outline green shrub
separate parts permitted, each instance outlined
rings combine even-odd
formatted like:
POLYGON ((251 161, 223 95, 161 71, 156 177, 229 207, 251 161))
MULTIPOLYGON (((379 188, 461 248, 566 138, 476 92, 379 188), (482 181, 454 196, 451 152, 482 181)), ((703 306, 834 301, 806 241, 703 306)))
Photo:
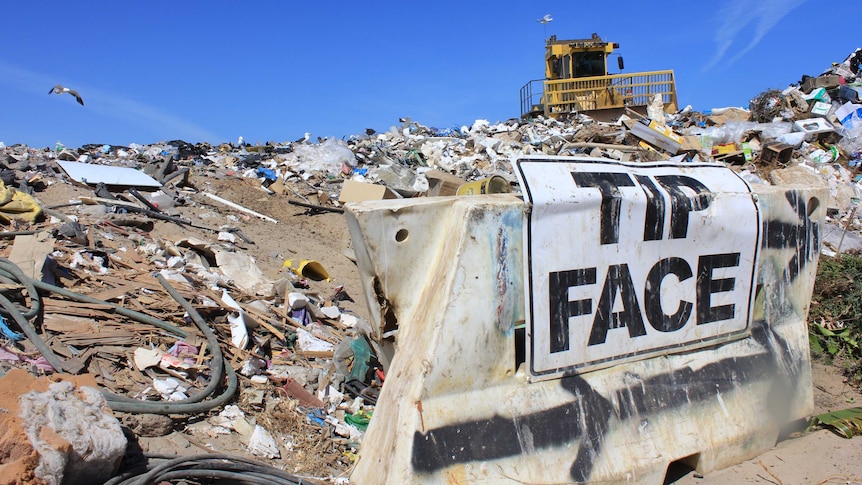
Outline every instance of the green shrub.
POLYGON ((836 258, 821 256, 814 288, 809 316, 809 338, 813 354, 830 362, 836 359, 844 365, 851 383, 858 387, 862 382, 862 367, 859 363, 862 358, 862 350, 859 345, 859 338, 862 331, 862 257, 855 255, 843 255, 836 258))

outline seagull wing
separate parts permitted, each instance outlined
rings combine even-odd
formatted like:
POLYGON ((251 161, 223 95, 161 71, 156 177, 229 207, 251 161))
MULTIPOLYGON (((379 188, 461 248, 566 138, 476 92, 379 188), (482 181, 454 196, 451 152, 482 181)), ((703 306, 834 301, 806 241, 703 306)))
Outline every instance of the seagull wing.
POLYGON ((58 84, 51 88, 51 89, 49 92, 49 94, 61 92, 63 88, 62 86, 58 84))
POLYGON ((77 91, 71 89, 65 88, 63 88, 63 91, 75 97, 78 103, 82 105, 84 105, 84 103, 81 97, 77 91))

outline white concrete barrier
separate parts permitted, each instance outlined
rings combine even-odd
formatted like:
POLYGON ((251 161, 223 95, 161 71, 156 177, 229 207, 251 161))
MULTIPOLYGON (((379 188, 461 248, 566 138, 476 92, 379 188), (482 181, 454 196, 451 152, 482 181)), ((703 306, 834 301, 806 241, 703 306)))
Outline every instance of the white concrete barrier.
POLYGON ((813 402, 806 320, 816 269, 827 192, 826 188, 749 186, 727 168, 712 164, 629 164, 608 160, 564 158, 530 158, 514 164, 524 193, 366 202, 348 205, 347 217, 366 296, 372 312, 373 339, 378 343, 380 356, 388 365, 385 382, 350 481, 358 484, 455 483, 662 483, 670 462, 681 461, 703 473, 748 459, 773 446, 782 425, 811 413, 813 402))

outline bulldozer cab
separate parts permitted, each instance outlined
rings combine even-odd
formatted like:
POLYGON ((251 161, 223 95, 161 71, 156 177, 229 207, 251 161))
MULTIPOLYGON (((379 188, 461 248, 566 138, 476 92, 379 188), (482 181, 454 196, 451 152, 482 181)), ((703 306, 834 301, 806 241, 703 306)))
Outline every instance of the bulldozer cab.
POLYGON ((602 76, 608 75, 607 64, 607 57, 618 44, 614 46, 604 41, 593 33, 593 38, 580 40, 568 40, 558 41, 554 35, 547 41, 546 50, 546 79, 552 80, 602 76))
POLYGON ((555 35, 546 40, 545 59, 545 79, 531 81, 521 88, 521 117, 526 118, 541 115, 554 118, 563 118, 572 114, 583 113, 604 121, 615 119, 627 108, 645 114, 646 108, 656 95, 660 96, 666 112, 674 112, 677 108, 676 95, 673 71, 659 71, 628 74, 610 74, 608 70, 608 59, 616 55, 618 68, 621 72, 624 67, 623 58, 614 52, 619 47, 619 43, 607 42, 594 33, 589 39, 558 40, 555 35))

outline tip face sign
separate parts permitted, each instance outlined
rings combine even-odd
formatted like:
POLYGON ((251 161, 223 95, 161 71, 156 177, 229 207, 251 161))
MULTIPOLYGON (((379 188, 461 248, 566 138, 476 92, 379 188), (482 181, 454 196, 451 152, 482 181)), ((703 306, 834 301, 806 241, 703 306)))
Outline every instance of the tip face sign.
POLYGON ((525 240, 529 261, 525 266, 528 340, 527 350, 530 380, 543 380, 569 371, 583 371, 661 354, 679 352, 743 336, 748 332, 760 235, 760 217, 756 201, 747 184, 727 167, 713 164, 627 163, 598 159, 521 159, 514 164, 526 200, 531 206, 525 240))

